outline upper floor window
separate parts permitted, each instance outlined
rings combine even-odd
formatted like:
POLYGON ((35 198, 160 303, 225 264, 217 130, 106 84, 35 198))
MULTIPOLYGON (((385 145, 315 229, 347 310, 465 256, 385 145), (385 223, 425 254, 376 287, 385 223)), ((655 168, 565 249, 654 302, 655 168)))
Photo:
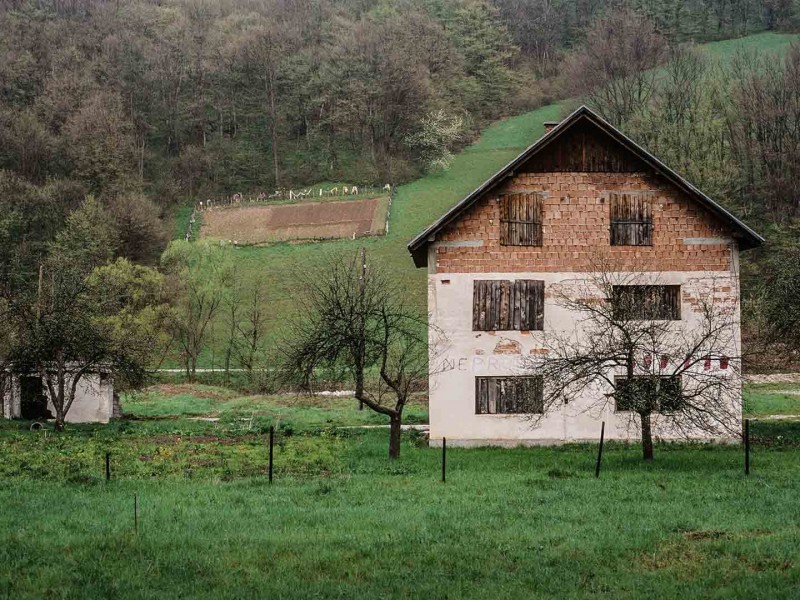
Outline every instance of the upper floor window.
POLYGON ((612 304, 615 318, 623 320, 681 320, 680 285, 620 285, 612 288, 612 304))
POLYGON ((544 408, 543 395, 543 376, 486 377, 476 377, 476 393, 475 397, 476 405, 476 414, 528 414, 543 413, 544 408))
POLYGON ((542 246, 542 227, 543 199, 540 193, 532 192, 530 193, 513 193, 500 196, 500 244, 510 246, 542 246))
POLYGON ((478 331, 531 330, 542 330, 544 311, 544 280, 475 280, 473 294, 473 330, 478 331))
POLYGON ((611 246, 652 246, 652 233, 653 229, 652 212, 652 201, 650 196, 639 193, 622 193, 610 192, 611 246))

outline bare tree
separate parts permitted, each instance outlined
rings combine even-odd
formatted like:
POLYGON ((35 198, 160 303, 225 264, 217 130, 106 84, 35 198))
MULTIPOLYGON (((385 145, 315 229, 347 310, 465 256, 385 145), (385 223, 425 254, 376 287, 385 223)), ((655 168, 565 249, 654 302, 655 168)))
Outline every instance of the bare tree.
POLYGON ((741 52, 734 58, 732 70, 733 82, 729 93, 732 99, 726 121, 729 131, 729 143, 739 170, 739 189, 744 200, 758 199, 756 206, 767 206, 775 220, 785 220, 800 213, 800 170, 797 159, 800 149, 800 45, 794 44, 783 59, 768 55, 758 55, 741 52))
POLYGON ((259 358, 260 353, 264 350, 264 340, 267 330, 267 321, 264 309, 264 293, 265 283, 263 279, 257 278, 246 291, 246 299, 242 318, 237 327, 237 338, 233 348, 235 359, 238 365, 243 368, 251 375, 259 358))
POLYGON ((225 359, 226 382, 229 382, 231 365, 235 364, 247 371, 248 375, 252 374, 263 348, 266 331, 266 316, 263 309, 264 297, 264 280, 258 276, 250 282, 244 282, 238 269, 234 267, 231 272, 230 283, 224 302, 227 321, 227 341, 225 359))
POLYGON ((567 59, 564 74, 564 81, 567 93, 586 96, 588 100, 612 124, 619 126, 646 107, 653 93, 656 77, 654 69, 665 57, 666 41, 656 30, 652 21, 630 9, 615 10, 596 21, 587 33, 585 43, 567 59))
POLYGON ((306 279, 307 294, 301 301, 298 317, 292 325, 286 343, 284 376, 309 391, 320 370, 325 370, 338 380, 351 379, 355 384, 355 396, 359 403, 389 418, 390 430, 389 457, 398 458, 400 451, 400 438, 403 412, 413 391, 424 387, 429 374, 425 320, 402 303, 402 293, 380 269, 368 267, 364 251, 353 257, 340 255, 330 259, 324 269, 306 279))
POLYGON ((188 378, 194 378, 200 353, 206 348, 210 335, 210 329, 217 315, 224 305, 225 295, 230 283, 230 274, 232 266, 229 253, 223 248, 209 244, 178 241, 174 241, 162 255, 162 266, 169 277, 176 310, 173 325, 174 334, 188 378))
POLYGON ((576 410, 600 415, 607 408, 627 415, 629 428, 640 429, 644 460, 653 460, 653 430, 688 439, 703 435, 738 436, 741 431, 741 358, 738 351, 738 304, 732 290, 737 284, 733 277, 723 281, 708 277, 695 282, 687 289, 674 290, 675 286, 659 286, 654 274, 614 272, 602 259, 591 277, 553 287, 556 303, 575 316, 575 330, 554 332, 547 338, 547 355, 527 361, 526 369, 542 375, 545 383, 543 412, 532 417, 534 422, 572 402, 576 410), (680 317, 682 297, 688 304, 688 314, 680 317))
POLYGON ((229 282, 230 284, 223 295, 223 304, 226 320, 227 337, 226 342, 224 365, 225 381, 226 385, 230 383, 230 375, 231 361, 238 334, 240 311, 243 299, 242 294, 242 283, 239 270, 235 264, 230 270, 229 282))

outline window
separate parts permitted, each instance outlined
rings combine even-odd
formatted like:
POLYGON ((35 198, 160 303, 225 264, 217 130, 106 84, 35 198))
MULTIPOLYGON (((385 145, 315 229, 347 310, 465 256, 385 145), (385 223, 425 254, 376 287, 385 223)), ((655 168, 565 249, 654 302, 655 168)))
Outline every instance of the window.
POLYGON ((514 377, 476 377, 476 414, 520 414, 543 413, 543 376, 516 376, 514 377))
POLYGON ((682 391, 680 378, 676 376, 641 376, 633 378, 615 377, 615 402, 617 411, 654 411, 665 413, 673 412, 680 409, 683 403, 682 391))
POLYGON ((652 203, 650 197, 642 194, 632 193, 610 193, 611 239, 611 246, 652 246, 652 203))
POLYGON ((543 330, 544 302, 544 280, 475 280, 473 294, 473 331, 543 330))
POLYGON ((615 318, 623 320, 681 320, 680 291, 680 285, 623 285, 613 287, 612 294, 612 300, 615 318))
POLYGON ((500 196, 500 244, 510 246, 542 246, 542 224, 543 200, 540 193, 513 193, 500 196))

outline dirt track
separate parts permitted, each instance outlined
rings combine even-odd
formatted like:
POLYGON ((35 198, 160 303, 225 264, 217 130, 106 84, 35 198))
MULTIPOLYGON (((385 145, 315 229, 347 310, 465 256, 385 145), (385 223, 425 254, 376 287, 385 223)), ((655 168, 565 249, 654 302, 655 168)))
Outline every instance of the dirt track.
POLYGON ((201 237, 206 238, 230 240, 245 244, 254 244, 281 241, 356 237, 373 234, 382 233, 385 222, 385 198, 370 198, 356 200, 321 202, 306 202, 297 204, 265 206, 248 206, 214 209, 202 213, 201 237))

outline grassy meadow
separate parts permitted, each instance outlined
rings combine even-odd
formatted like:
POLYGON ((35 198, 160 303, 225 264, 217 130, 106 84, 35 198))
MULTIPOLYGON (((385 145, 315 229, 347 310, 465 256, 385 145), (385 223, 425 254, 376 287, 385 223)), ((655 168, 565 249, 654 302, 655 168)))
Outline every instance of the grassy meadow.
MULTIPOLYGON (((379 263, 394 276, 409 302, 423 310, 426 304, 426 271, 415 268, 405 246, 412 238, 542 135, 544 121, 558 120, 577 106, 576 101, 566 101, 496 122, 484 130, 476 141, 457 154, 449 169, 431 174, 396 188, 389 218, 389 233, 384 236, 308 244, 280 243, 264 247, 247 247, 234 250, 244 273, 258 274, 268 281, 267 299, 271 339, 279 339, 285 319, 294 311, 298 284, 296 275, 318 268, 327 253, 346 251, 354 252, 365 246, 372 261, 379 263)), ((791 43, 800 39, 800 35, 790 34, 762 33, 735 40, 709 43, 701 47, 713 58, 729 62, 739 48, 780 53, 786 50, 791 43)), ((202 365, 219 364, 220 352, 211 348, 202 356, 202 365)), ((185 222, 180 222, 176 229, 181 236, 185 233, 185 222)), ((180 212, 180 216, 184 221, 189 217, 180 212)))
MULTIPOLYGON (((126 419, 107 425, 70 426, 64 434, 30 430, 25 422, 4 422, 0 431, 0 598, 567 598, 612 597, 795 598, 800 585, 800 504, 797 499, 800 470, 800 420, 758 420, 753 423, 752 475, 745 477, 741 447, 697 444, 658 444, 654 464, 642 464, 638 445, 607 444, 600 480, 594 478, 596 447, 587 443, 545 448, 448 449, 447 484, 440 481, 441 451, 428 448, 419 431, 404 431, 402 458, 391 464, 386 457, 387 431, 353 426, 381 422, 372 414, 358 412, 351 398, 240 396, 221 387, 163 384, 123 401, 126 419), (277 426, 274 484, 267 484, 267 434, 270 425, 277 426), (112 482, 104 481, 104 453, 111 452, 112 482), (134 493, 139 507, 138 533, 134 531, 134 493)), ((748 386, 748 412, 766 413, 779 397, 794 397, 793 414, 800 412, 800 385, 748 386)), ((426 407, 422 398, 409 408, 410 421, 425 422, 426 407)))

